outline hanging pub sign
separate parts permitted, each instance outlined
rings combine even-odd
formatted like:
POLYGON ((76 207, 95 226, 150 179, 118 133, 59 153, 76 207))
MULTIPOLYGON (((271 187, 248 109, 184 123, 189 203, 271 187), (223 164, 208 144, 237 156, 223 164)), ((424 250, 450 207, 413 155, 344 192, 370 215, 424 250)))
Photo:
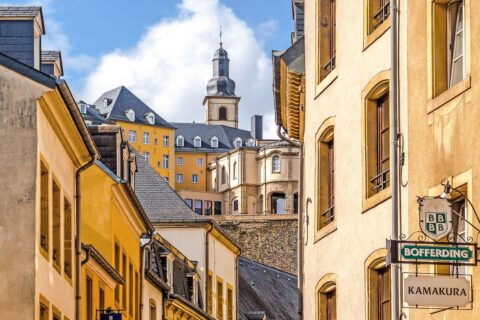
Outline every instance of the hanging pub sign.
POLYGON ((438 276, 431 274, 427 275, 423 274, 408 274, 404 279, 403 294, 403 298, 410 308, 420 308, 424 307, 429 308, 463 308, 472 303, 471 275, 453 276, 438 276))
POLYGON ((419 205, 420 219, 420 227, 423 233, 433 240, 438 241, 448 235, 452 230, 453 223, 452 218, 452 204, 447 199, 437 198, 420 198, 418 201, 419 205))

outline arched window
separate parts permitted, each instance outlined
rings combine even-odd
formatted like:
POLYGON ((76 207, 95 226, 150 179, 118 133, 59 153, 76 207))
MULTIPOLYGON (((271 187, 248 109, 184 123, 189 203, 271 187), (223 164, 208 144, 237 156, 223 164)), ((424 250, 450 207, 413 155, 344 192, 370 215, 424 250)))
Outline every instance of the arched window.
POLYGON ((210 143, 211 147, 214 148, 218 148, 218 138, 215 136, 211 138, 210 143))
POLYGON ((194 147, 199 148, 201 147, 202 143, 201 137, 200 136, 196 136, 193 141, 194 145, 194 147))
POLYGON ((322 278, 317 286, 316 291, 316 301, 317 319, 328 320, 337 320, 336 309, 336 283, 334 282, 335 278, 332 274, 328 274, 322 278))
POLYGON ((219 110, 219 120, 227 120, 227 112, 226 107, 220 107, 219 110))
POLYGON ((366 97, 365 106, 365 155, 366 175, 367 179, 366 184, 366 197, 368 198, 386 189, 390 186, 389 179, 390 181, 390 133, 389 131, 390 127, 389 112, 390 114, 389 97, 389 92, 388 90, 389 84, 388 80, 376 84, 366 97))
POLYGON ((176 138, 176 145, 179 147, 184 147, 184 137, 180 135, 176 138))
POLYGON ((280 158, 279 156, 273 156, 272 159, 272 172, 277 173, 279 173, 281 171, 281 167, 280 158))
POLYGON ((130 109, 125 112, 126 116, 129 120, 130 121, 132 121, 132 123, 135 119, 135 114, 134 110, 130 109))
POLYGON ((233 179, 237 179, 237 163, 236 160, 233 164, 233 179))
POLYGON ((155 320, 157 319, 156 314, 157 316, 157 310, 155 301, 152 299, 150 299, 150 320, 155 320))
POLYGON ((241 138, 239 138, 239 137, 235 139, 233 143, 235 148, 239 148, 241 147, 243 142, 241 138))
POLYGON ((317 158, 319 171, 317 181, 318 190, 317 203, 318 203, 317 207, 316 230, 318 231, 325 227, 332 222, 333 222, 335 217, 334 212, 334 202, 335 198, 334 187, 334 175, 335 171, 334 160, 334 126, 329 126, 322 134, 319 139, 317 148, 318 152, 317 158))
POLYGON ((226 170, 225 166, 222 166, 221 171, 221 184, 225 184, 226 182, 226 170))
POLYGON ((380 249, 370 255, 366 262, 367 272, 367 280, 368 304, 367 308, 369 320, 391 320, 391 307, 390 282, 391 284, 390 275, 390 267, 386 265, 386 261, 385 257, 386 253, 386 249, 380 249))
POLYGON ((285 214, 286 212, 286 207, 285 194, 283 193, 276 192, 271 194, 271 213, 274 214, 285 214))

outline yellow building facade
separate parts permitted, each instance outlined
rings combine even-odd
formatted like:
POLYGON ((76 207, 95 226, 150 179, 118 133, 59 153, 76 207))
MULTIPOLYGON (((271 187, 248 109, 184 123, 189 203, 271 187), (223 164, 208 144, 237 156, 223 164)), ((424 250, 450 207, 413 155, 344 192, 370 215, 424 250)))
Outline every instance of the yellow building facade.
POLYGON ((177 149, 175 157, 176 158, 175 167, 175 175, 176 173, 175 189, 177 192, 186 191, 186 190, 190 191, 205 192, 209 190, 211 185, 208 174, 208 163, 215 160, 216 157, 220 155, 219 153, 186 152, 183 152, 177 149))

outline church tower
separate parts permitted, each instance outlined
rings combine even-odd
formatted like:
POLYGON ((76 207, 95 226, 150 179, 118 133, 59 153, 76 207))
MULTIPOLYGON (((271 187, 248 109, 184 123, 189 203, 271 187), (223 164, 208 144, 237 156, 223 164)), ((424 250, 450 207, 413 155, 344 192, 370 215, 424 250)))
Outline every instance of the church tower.
POLYGON ((238 105, 240 98, 235 95, 235 82, 229 78, 229 60, 227 51, 223 49, 222 42, 220 42, 220 48, 216 50, 212 61, 213 63, 213 78, 208 81, 207 88, 207 94, 203 102, 205 114, 205 123, 210 124, 223 125, 238 128, 238 105))

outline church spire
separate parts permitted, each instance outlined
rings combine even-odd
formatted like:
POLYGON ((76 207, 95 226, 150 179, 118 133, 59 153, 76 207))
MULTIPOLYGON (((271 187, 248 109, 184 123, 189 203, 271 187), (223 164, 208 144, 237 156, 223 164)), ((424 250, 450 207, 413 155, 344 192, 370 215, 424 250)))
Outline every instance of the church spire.
POLYGON ((223 48, 222 31, 220 26, 220 47, 215 51, 213 61, 212 59, 213 67, 213 78, 208 81, 207 88, 207 92, 208 96, 235 96, 235 82, 229 78, 229 60, 227 51, 223 48))

